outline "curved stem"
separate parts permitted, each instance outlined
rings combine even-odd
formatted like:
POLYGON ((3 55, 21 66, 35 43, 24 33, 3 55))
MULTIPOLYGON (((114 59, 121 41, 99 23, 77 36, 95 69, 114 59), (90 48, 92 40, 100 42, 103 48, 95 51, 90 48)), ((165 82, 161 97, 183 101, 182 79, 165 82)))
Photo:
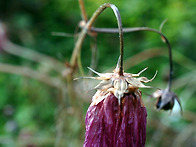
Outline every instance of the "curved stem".
POLYGON ((124 51, 123 50, 124 48, 123 35, 122 23, 120 14, 117 7, 115 5, 111 5, 111 7, 113 10, 117 19, 118 26, 119 32, 120 46, 120 64, 119 71, 119 75, 123 75, 123 55, 124 51))
POLYGON ((108 3, 106 3, 104 4, 98 8, 96 12, 93 15, 89 21, 87 25, 89 25, 88 28, 88 30, 91 30, 91 28, 95 20, 101 12, 105 10, 105 9, 109 7, 110 8, 112 9, 116 17, 118 25, 118 30, 120 42, 120 64, 119 75, 123 75, 123 47, 124 49, 123 34, 122 23, 120 14, 118 9, 115 5, 108 3))
POLYGON ((110 8, 112 9, 117 19, 118 25, 118 29, 120 41, 120 66, 119 75, 123 75, 123 32, 121 19, 120 14, 117 7, 115 5, 108 3, 104 3, 106 4, 101 5, 94 13, 92 17, 90 19, 86 24, 82 30, 82 31, 79 35, 77 42, 76 42, 74 50, 72 55, 70 63, 72 67, 73 65, 74 67, 76 60, 77 56, 81 48, 81 46, 87 32, 87 31, 91 30, 91 28, 96 19, 105 9, 109 7, 110 8))
MULTIPOLYGON (((171 88, 172 83, 173 71, 173 66, 172 51, 170 43, 166 36, 161 32, 155 29, 150 28, 146 27, 136 27, 134 28, 123 28, 123 33, 126 33, 140 31, 149 31, 157 33, 160 35, 161 35, 161 36, 163 40, 167 45, 168 46, 169 60, 170 71, 168 84, 168 90, 172 89, 171 88)), ((115 28, 96 28, 92 27, 91 30, 91 31, 95 32, 104 33, 118 33, 119 30, 115 28)))

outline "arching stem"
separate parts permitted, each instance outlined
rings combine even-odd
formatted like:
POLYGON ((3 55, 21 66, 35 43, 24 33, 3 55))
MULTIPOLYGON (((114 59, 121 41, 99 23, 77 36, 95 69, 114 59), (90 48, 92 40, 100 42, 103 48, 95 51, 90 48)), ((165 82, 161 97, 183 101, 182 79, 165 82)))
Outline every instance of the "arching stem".
MULTIPOLYGON (((161 35, 161 36, 163 40, 167 45, 168 46, 169 60, 170 71, 169 74, 168 89, 170 92, 172 83, 173 71, 173 66, 172 51, 170 43, 166 36, 160 31, 158 31, 158 30, 146 27, 135 27, 133 28, 123 28, 123 33, 126 33, 140 31, 147 31, 154 32, 160 35, 161 35)), ((92 27, 91 30, 92 32, 107 33, 118 33, 119 31, 118 29, 114 28, 96 28, 92 27)))
POLYGON ((87 31, 91 30, 91 28, 97 17, 107 8, 111 8, 113 11, 117 19, 118 27, 119 36, 120 40, 120 56, 121 54, 120 64, 119 75, 123 75, 123 47, 124 49, 123 40, 123 32, 121 19, 120 14, 117 7, 115 5, 108 3, 104 3, 106 4, 101 5, 94 13, 93 15, 88 22, 87 22, 79 35, 78 40, 76 42, 73 53, 71 59, 70 64, 73 68, 75 65, 78 53, 80 52, 81 46, 86 35, 87 31))

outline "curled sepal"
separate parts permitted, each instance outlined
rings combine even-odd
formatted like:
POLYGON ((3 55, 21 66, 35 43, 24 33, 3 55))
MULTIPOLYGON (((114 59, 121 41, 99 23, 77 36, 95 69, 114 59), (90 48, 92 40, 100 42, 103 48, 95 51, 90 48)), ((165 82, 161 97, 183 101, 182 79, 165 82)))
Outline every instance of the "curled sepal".
POLYGON ((182 113, 182 108, 180 100, 176 94, 172 92, 167 88, 165 89, 160 89, 156 91, 152 94, 152 97, 157 98, 156 107, 159 110, 163 109, 164 110, 172 110, 174 105, 174 102, 176 99, 181 109, 181 115, 182 113))
POLYGON ((147 113, 146 108, 142 106, 141 99, 141 94, 139 90, 135 93, 129 93, 124 95, 121 101, 121 105, 119 107, 118 101, 113 93, 110 92, 106 94, 106 93, 99 91, 96 93, 96 97, 102 97, 103 99, 96 105, 91 105, 88 109, 86 116, 86 129, 84 145, 83 147, 144 147, 146 138, 146 121, 147 113))

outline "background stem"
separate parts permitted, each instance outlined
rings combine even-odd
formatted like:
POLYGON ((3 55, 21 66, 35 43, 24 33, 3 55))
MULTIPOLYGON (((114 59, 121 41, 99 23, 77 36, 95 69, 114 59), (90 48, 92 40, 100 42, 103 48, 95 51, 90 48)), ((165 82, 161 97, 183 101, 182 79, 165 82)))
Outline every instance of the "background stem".
POLYGON ((80 9, 82 18, 86 23, 88 20, 85 9, 84 1, 82 0, 78 0, 79 2, 80 9))

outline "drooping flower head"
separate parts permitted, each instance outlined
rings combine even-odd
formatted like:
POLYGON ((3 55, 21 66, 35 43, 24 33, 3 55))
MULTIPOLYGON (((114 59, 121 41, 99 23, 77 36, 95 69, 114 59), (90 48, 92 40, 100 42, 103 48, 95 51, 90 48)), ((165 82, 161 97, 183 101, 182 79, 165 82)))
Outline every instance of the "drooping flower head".
POLYGON ((144 84, 152 81, 156 75, 151 79, 144 77, 139 77, 141 73, 145 71, 147 68, 141 71, 137 74, 123 73, 123 75, 119 75, 119 61, 116 68, 112 73, 104 73, 106 74, 99 73, 89 68, 100 77, 89 77, 93 79, 100 80, 102 81, 94 88, 98 91, 93 97, 92 102, 87 112, 86 117, 86 131, 85 138, 84 147, 93 147, 97 146, 104 147, 144 147, 146 138, 146 120, 147 114, 146 109, 142 101, 141 97, 141 93, 139 88, 150 88, 150 86, 145 86, 144 84))
MULTIPOLYGON (((91 70, 99 76, 97 77, 89 77, 92 79, 100 80, 100 82, 95 88, 97 91, 95 95, 93 96, 91 105, 88 109, 86 116, 86 132, 85 136, 84 147, 145 147, 146 131, 146 120, 147 114, 146 109, 142 101, 141 97, 141 93, 139 88, 151 88, 143 84, 153 81, 155 76, 151 79, 144 77, 139 77, 141 73, 145 71, 147 68, 144 69, 137 74, 124 73, 123 68, 123 31, 121 18, 118 9, 115 5, 109 3, 105 3, 98 8, 84 27, 83 32, 86 32, 86 28, 90 30, 95 20, 98 16, 102 12, 107 8, 111 8, 113 11, 117 19, 119 36, 120 44, 120 59, 115 70, 111 73, 99 73, 89 68, 91 70)), ((161 32, 154 29, 146 28, 141 28, 137 29, 127 29, 132 31, 141 30, 151 31, 160 34, 164 41, 168 46, 169 51, 170 67, 170 80, 169 85, 171 88, 171 83, 173 71, 171 46, 167 38, 161 32)), ((112 32, 112 29, 108 32, 112 32)), ((102 31, 106 29, 101 29, 102 31)), ((79 39, 79 43, 81 42, 79 39)))
POLYGON ((152 94, 152 98, 153 97, 157 99, 156 105, 155 103, 157 109, 159 110, 163 109, 161 110, 168 110, 172 111, 175 101, 175 100, 177 101, 179 105, 181 110, 181 115, 182 113, 182 108, 180 100, 176 94, 170 91, 169 87, 165 88, 167 89, 159 89, 152 94))

